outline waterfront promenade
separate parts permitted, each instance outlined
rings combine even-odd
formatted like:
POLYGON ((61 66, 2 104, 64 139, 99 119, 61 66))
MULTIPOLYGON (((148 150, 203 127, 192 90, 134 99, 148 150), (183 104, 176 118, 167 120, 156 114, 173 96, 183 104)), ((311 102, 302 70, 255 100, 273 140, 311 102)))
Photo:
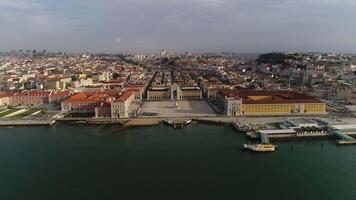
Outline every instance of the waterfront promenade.
MULTIPOLYGON (((284 121, 288 119, 308 118, 309 119, 318 118, 321 116, 281 116, 265 117, 261 116, 257 117, 249 116, 235 116, 231 117, 227 116, 198 116, 176 117, 156 117, 146 117, 126 118, 122 119, 104 118, 58 118, 36 119, 28 119, 0 120, 0 126, 13 125, 47 125, 52 124, 54 120, 58 123, 76 123, 99 124, 126 124, 129 126, 152 125, 158 124, 166 119, 177 120, 187 119, 191 119, 195 121, 207 123, 224 124, 230 124, 235 121, 242 125, 255 124, 259 124, 276 123, 284 121)), ((356 124, 356 118, 342 118, 343 121, 350 124, 356 124)))
POLYGON ((0 126, 49 126, 53 124, 56 121, 52 119, 44 120, 29 120, 24 119, 20 120, 0 120, 0 126))

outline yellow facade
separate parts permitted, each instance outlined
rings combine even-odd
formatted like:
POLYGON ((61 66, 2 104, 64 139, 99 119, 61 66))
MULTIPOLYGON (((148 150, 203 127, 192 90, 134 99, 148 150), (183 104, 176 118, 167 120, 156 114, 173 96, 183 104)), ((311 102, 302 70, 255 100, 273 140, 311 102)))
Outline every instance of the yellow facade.
POLYGON ((298 104, 291 103, 287 104, 242 104, 241 114, 257 114, 261 115, 276 114, 311 114, 324 113, 326 108, 325 103, 310 103, 298 104))
POLYGON ((325 112, 326 110, 326 104, 324 103, 313 103, 311 104, 305 104, 304 109, 306 110, 303 110, 307 113, 316 113, 325 112))
POLYGON ((207 91, 207 98, 210 99, 216 99, 217 94, 218 90, 217 88, 208 88, 207 91))
POLYGON ((80 74, 79 77, 79 79, 86 78, 87 75, 85 74, 80 74))
POLYGON ((170 95, 169 91, 148 91, 147 96, 148 96, 148 100, 166 100, 170 99, 170 95))
POLYGON ((181 97, 179 98, 184 99, 200 99, 202 98, 201 93, 201 91, 199 90, 182 90, 181 93, 181 97))

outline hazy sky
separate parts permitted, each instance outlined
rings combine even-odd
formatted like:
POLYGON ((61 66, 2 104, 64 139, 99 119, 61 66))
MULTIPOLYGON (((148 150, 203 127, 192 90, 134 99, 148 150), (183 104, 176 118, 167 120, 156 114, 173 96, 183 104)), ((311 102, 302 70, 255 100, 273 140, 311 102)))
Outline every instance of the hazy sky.
POLYGON ((157 52, 163 48, 178 51, 209 52, 218 51, 254 52, 279 51, 323 51, 356 52, 356 0, 0 0, 0 51, 15 49, 40 49, 91 52, 157 52))

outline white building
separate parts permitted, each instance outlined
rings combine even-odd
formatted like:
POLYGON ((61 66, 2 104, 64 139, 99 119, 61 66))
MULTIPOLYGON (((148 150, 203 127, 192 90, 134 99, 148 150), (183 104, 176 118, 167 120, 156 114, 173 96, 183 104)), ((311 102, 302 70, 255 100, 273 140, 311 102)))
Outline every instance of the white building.
POLYGON ((125 92, 124 94, 119 97, 120 98, 111 103, 111 117, 114 118, 127 118, 130 116, 129 109, 130 106, 135 99, 135 97, 134 93, 130 92, 125 92))
POLYGON ((227 94, 230 96, 221 95, 223 94, 219 93, 217 95, 217 101, 221 103, 219 104, 222 104, 224 108, 224 114, 226 114, 228 116, 234 116, 239 115, 241 114, 242 98, 234 94, 227 94))

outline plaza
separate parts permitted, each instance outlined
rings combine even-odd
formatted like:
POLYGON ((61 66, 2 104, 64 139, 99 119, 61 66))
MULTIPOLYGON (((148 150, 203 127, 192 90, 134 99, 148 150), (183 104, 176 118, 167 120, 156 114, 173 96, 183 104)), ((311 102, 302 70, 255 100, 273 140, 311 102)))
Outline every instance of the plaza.
POLYGON ((151 116, 160 117, 187 117, 210 116, 216 116, 216 114, 213 110, 205 100, 180 100, 175 103, 175 101, 146 101, 142 104, 140 113, 139 114, 140 117, 146 117, 148 112, 151 116))

